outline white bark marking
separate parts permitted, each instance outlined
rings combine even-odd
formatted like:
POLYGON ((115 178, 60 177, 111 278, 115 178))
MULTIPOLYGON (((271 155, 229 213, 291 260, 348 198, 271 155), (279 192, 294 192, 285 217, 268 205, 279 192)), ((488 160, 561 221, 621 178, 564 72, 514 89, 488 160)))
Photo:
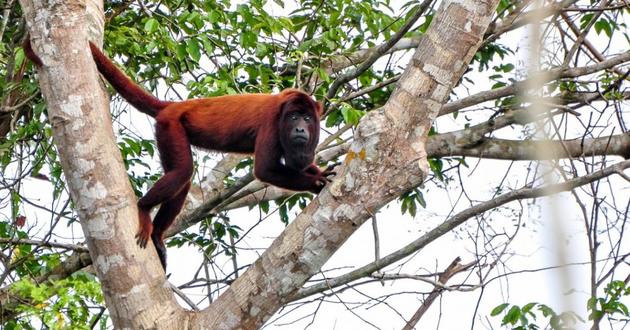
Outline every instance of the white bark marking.
POLYGON ((468 21, 464 26, 464 30, 467 32, 471 32, 472 30, 472 22, 468 21))
MULTIPOLYGON (((93 203, 96 201, 103 199, 107 196, 108 191, 106 187, 103 183, 96 181, 92 186, 84 188, 84 193, 81 195, 82 203, 93 203)), ((85 205, 87 204, 82 204, 85 205)))
POLYGON ((466 9, 466 11, 476 13, 477 11, 477 9, 479 9, 477 5, 475 5, 475 1, 465 0, 452 0, 451 3, 454 4, 458 4, 460 5, 466 9))
POLYGON ((437 85, 433 92, 431 96, 431 99, 441 101, 441 100, 445 100, 448 95, 449 94, 451 89, 446 85, 439 84, 441 85, 437 85))
POLYGON ((256 317, 261 310, 261 309, 256 306, 252 306, 250 309, 250 313, 249 311, 250 316, 255 317, 256 317))
POLYGON ((442 85, 450 85, 452 80, 453 72, 439 68, 439 67, 429 63, 425 63, 422 69, 427 73, 432 76, 435 81, 442 85))
MULTIPOLYGON (((299 261, 304 264, 309 266, 315 263, 325 263, 326 259, 322 255, 324 254, 318 253, 317 254, 318 250, 309 249, 305 249, 299 257, 299 261)), ((317 239, 317 243, 311 245, 318 245, 325 246, 325 241, 321 242, 317 239)), ((309 272, 316 272, 318 269, 310 267, 309 272)))
POLYGON ((111 225, 108 217, 102 216, 98 216, 100 217, 95 217, 91 220, 85 223, 85 227, 87 230, 86 235, 92 238, 99 240, 104 240, 111 239, 114 235, 114 226, 111 225))
POLYGON ((78 143, 74 145, 73 148, 74 155, 81 156, 92 153, 92 149, 89 144, 78 143))
POLYGON ((95 162, 90 160, 80 158, 78 159, 77 160, 77 166, 80 173, 82 175, 91 171, 95 166, 95 162))
POLYGON ((413 61, 409 64, 408 73, 404 74, 417 78, 413 79, 408 79, 404 81, 404 87, 406 91, 415 91, 422 90, 426 88, 426 82, 428 79, 427 75, 420 68, 416 66, 411 64, 413 61))
MULTIPOLYGON (((424 142, 419 139, 417 139, 411 143, 411 148, 418 154, 420 154, 424 149, 424 142)), ((414 136, 421 137, 421 135, 420 135, 416 135, 414 136)), ((420 131, 423 131, 421 128, 420 131)))
MULTIPOLYGON (((322 204, 318 210, 314 213, 312 217, 315 222, 321 222, 328 221, 331 217, 333 211, 331 207, 325 206, 322 204)), ((305 234, 306 236, 306 231, 305 234)))
POLYGON ((71 129, 75 131, 82 129, 85 124, 84 120, 80 119, 82 118, 78 118, 73 121, 71 129))
POLYGON ((82 97, 78 97, 74 95, 71 95, 66 102, 64 102, 59 105, 60 107, 61 112, 71 117, 80 117, 82 114, 81 106, 83 105, 83 99, 82 97))
POLYGON ((149 289, 149 288, 146 284, 142 283, 137 285, 136 285, 131 288, 128 293, 130 295, 134 295, 143 293, 148 291, 149 289))
POLYGON ((357 209, 347 204, 341 204, 333 213, 333 218, 337 220, 338 221, 342 221, 351 220, 357 218, 359 213, 357 209))
POLYGON ((371 118, 364 120, 362 120, 357 129, 358 136, 363 138, 356 140, 352 150, 355 150, 355 153, 360 153, 363 149, 365 152, 365 161, 370 162, 378 156, 378 146, 381 139, 381 133, 385 131, 388 126, 389 121, 382 111, 376 112, 369 112, 365 115, 371 118))
POLYGON ((225 311, 227 312, 224 315, 225 317, 219 324, 218 330, 227 330, 234 329, 238 328, 240 317, 235 314, 235 313, 225 311))
POLYGON ((101 255, 97 257, 95 264, 103 274, 105 274, 109 271, 112 266, 116 266, 121 265, 124 263, 123 257, 119 255, 115 254, 114 255, 106 256, 101 255))

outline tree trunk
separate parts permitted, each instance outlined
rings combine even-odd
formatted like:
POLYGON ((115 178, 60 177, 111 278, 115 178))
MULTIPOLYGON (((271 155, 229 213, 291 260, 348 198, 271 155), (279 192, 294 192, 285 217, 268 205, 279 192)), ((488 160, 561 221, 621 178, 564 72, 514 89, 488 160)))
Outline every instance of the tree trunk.
POLYGON ((47 103, 48 115, 71 197, 75 204, 97 274, 101 282, 108 308, 116 328, 144 329, 149 328, 179 329, 185 314, 177 304, 171 292, 153 248, 141 249, 135 243, 134 236, 137 229, 137 211, 134 196, 112 131, 109 102, 88 47, 88 22, 101 22, 89 31, 92 36, 102 36, 103 6, 101 1, 59 0, 46 1, 20 0, 31 35, 32 47, 44 64, 38 71, 41 89, 47 103))

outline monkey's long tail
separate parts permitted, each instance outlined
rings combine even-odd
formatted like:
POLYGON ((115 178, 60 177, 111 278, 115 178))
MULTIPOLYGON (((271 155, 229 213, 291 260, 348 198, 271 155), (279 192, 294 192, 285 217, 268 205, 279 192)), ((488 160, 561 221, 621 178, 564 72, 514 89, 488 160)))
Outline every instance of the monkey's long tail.
POLYGON ((160 100, 146 91, 135 83, 106 56, 97 46, 90 42, 90 47, 92 55, 99 71, 108 81, 119 94, 133 106, 140 111, 153 117, 157 115, 161 110, 174 102, 164 101, 160 100))

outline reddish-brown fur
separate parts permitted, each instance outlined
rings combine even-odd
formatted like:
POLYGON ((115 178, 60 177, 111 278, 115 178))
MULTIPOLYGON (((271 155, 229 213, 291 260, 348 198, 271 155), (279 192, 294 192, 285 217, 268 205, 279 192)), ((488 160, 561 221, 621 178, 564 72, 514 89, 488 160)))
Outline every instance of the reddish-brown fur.
MULTIPOLYGON (((254 174, 260 180, 282 188, 318 193, 329 180, 328 176, 335 174, 329 170, 322 171, 313 163, 314 153, 319 137, 319 118, 323 107, 304 92, 290 89, 274 95, 264 94, 233 95, 173 102, 159 100, 134 83, 106 56, 91 42, 90 48, 99 71, 120 94, 137 109, 155 118, 156 140, 165 173, 138 202, 139 214, 139 230, 136 237, 139 245, 145 248, 149 238, 153 240, 163 266, 166 267, 166 249, 163 242, 163 234, 172 223, 182 207, 190 185, 193 168, 191 145, 224 152, 255 153, 254 174), (152 224, 150 216, 151 209, 158 204, 162 204, 152 224)), ((25 44, 26 55, 41 67, 41 61, 33 51, 28 40, 25 44)))
POLYGON ((151 236, 165 268, 166 251, 163 241, 163 235, 181 209, 190 185, 193 168, 190 145, 224 152, 255 153, 254 173, 260 180, 283 188, 302 191, 306 190, 318 193, 326 183, 331 172, 321 170, 313 164, 314 152, 319 136, 319 119, 322 109, 321 104, 314 101, 306 94, 297 90, 286 90, 277 95, 259 94, 234 95, 188 100, 181 102, 167 102, 159 100, 139 87, 126 76, 94 45, 89 45, 99 70, 115 89, 137 109, 156 118, 156 139, 165 173, 138 202, 140 223, 138 242, 143 248, 151 236), (296 112, 308 114, 312 119, 308 124, 308 141, 300 150, 282 144, 281 139, 289 139, 287 132, 294 128, 288 120, 288 116, 296 112), (150 217, 150 210, 158 204, 162 204, 152 224, 150 217), (284 164, 299 164, 292 167, 284 164))
POLYGON ((23 42, 23 49, 25 53, 25 56, 28 58, 39 67, 43 66, 43 64, 41 60, 34 52, 31 45, 30 40, 30 34, 29 36, 28 33, 23 42))

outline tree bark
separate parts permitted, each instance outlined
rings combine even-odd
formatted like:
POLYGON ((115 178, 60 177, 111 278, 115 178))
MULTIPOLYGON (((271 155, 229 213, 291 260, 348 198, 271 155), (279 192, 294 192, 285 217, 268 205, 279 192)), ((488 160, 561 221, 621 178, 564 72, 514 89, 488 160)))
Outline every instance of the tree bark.
POLYGON ((102 35, 103 1, 57 0, 44 1, 20 0, 31 36, 32 47, 44 64, 38 71, 41 90, 46 100, 48 115, 69 191, 76 208, 97 274, 101 282, 106 302, 115 327, 136 329, 157 328, 179 329, 186 315, 176 302, 172 294, 153 248, 141 249, 135 243, 134 236, 137 229, 137 212, 135 201, 112 130, 109 102, 88 47, 88 34, 98 41, 102 35))

